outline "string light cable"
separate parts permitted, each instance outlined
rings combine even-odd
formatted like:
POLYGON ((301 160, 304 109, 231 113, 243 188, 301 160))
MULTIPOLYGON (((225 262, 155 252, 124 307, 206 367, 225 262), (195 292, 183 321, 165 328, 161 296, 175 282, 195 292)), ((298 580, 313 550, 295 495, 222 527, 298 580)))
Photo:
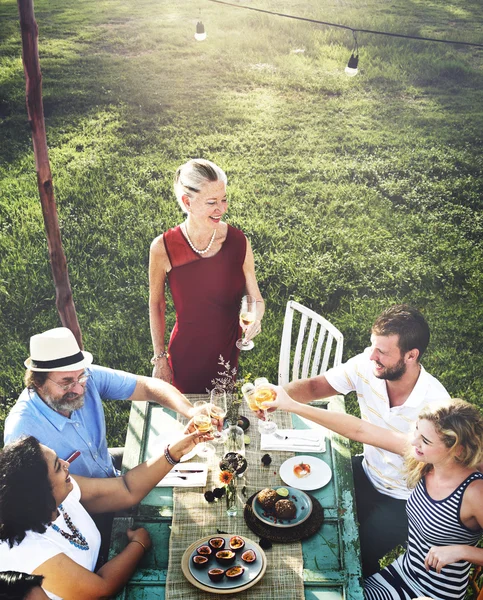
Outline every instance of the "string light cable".
POLYGON ((483 43, 477 43, 443 39, 388 32, 374 30, 354 28, 346 25, 322 21, 315 19, 282 13, 254 7, 238 4, 233 4, 224 0, 207 0, 207 1, 232 7, 244 9, 276 16, 318 24, 352 31, 353 34, 362 33, 415 40, 449 44, 455 44, 479 48, 483 48, 483 43))

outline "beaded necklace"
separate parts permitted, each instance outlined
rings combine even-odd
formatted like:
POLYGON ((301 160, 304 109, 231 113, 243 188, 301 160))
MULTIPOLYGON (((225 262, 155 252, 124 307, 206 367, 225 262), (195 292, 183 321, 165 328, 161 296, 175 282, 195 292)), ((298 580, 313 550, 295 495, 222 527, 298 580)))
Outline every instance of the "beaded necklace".
POLYGON ((70 534, 64 531, 58 527, 55 523, 51 523, 50 525, 55 531, 59 533, 73 545, 77 548, 85 551, 89 550, 89 545, 85 538, 72 522, 72 521, 68 514, 64 510, 62 504, 60 504, 59 509, 63 516, 64 520, 71 532, 70 534))
POLYGON ((184 227, 184 233, 185 231, 186 238, 192 250, 201 255, 207 253, 210 249, 212 245, 216 235, 216 230, 213 231, 213 234, 210 241, 208 245, 204 250, 200 250, 195 247, 190 238, 188 232, 186 223, 183 223, 184 227))

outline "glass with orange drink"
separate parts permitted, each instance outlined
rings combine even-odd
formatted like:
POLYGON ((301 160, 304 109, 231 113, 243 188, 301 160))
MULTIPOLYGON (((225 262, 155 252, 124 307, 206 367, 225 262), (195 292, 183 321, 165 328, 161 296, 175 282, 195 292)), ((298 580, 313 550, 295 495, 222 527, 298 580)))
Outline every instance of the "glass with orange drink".
POLYGON ((275 422, 271 421, 266 410, 265 403, 273 401, 276 397, 276 392, 266 385, 270 382, 265 378, 257 378, 253 384, 249 383, 242 385, 242 391, 245 399, 249 407, 252 411, 257 413, 262 412, 263 414, 264 420, 259 420, 258 427, 260 433, 273 433, 277 430, 277 426, 275 422))

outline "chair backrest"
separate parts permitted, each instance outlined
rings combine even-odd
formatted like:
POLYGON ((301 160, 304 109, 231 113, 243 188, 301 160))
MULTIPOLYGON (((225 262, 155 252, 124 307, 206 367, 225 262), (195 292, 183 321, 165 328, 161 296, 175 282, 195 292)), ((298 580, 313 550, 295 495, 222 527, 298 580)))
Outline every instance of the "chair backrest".
POLYGON ((278 385, 285 385, 291 381, 312 377, 323 373, 333 366, 337 366, 342 363, 343 341, 343 334, 327 320, 310 309, 294 301, 289 301, 286 307, 280 352, 278 385), (292 348, 292 332, 300 317, 300 323, 295 348, 292 348))

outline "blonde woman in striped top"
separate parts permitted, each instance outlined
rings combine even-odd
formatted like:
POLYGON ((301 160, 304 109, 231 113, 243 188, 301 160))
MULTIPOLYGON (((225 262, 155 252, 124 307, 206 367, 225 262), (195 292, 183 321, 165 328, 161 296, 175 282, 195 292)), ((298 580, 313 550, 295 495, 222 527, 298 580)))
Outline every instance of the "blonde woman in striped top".
POLYGON ((483 534, 483 474, 478 471, 483 459, 483 417, 475 406, 458 399, 448 400, 428 406, 420 413, 414 433, 410 436, 384 429, 352 416, 322 410, 296 402, 280 387, 272 386, 277 392, 277 399, 267 407, 280 408, 314 421, 348 438, 405 456, 407 484, 413 490, 407 504, 409 528, 407 551, 383 570, 365 579, 364 588, 366 600, 408 600, 420 596, 428 596, 436 600, 463 600, 468 584, 468 577, 471 564, 483 565, 483 548, 475 547, 483 534))

